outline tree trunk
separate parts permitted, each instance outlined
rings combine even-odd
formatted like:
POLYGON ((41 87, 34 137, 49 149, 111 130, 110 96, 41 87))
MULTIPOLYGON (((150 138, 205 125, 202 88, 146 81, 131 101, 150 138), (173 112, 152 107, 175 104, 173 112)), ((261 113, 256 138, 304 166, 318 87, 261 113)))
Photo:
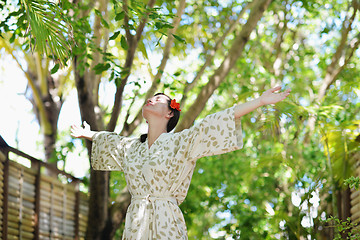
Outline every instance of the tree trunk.
MULTIPOLYGON (((59 160, 55 155, 56 146, 55 145, 57 138, 58 129, 57 127, 59 116, 63 101, 62 101, 60 97, 59 99, 56 103, 55 100, 56 96, 53 96, 49 93, 47 97, 43 98, 45 109, 46 120, 50 126, 51 131, 46 131, 43 133, 44 137, 44 141, 45 157, 46 161, 52 165, 56 168, 57 168, 57 161, 59 160)), ((53 80, 50 75, 49 77, 47 77, 51 80, 49 82, 53 81, 53 80)), ((50 173, 50 175, 55 175, 52 173, 50 173)))
POLYGON ((114 237, 117 230, 120 226, 125 220, 126 212, 129 205, 131 201, 131 197, 128 191, 128 187, 125 187, 117 199, 116 202, 109 207, 108 212, 109 217, 108 217, 104 231, 103 230, 102 240, 112 240, 114 237))
MULTIPOLYGON (((28 70, 24 73, 27 77, 29 85, 33 93, 30 100, 33 106, 34 111, 41 129, 44 139, 43 143, 45 155, 45 161, 57 168, 57 159, 55 155, 57 135, 58 130, 57 127, 60 111, 63 103, 62 95, 58 91, 59 79, 54 79, 50 74, 48 67, 48 59, 43 59, 36 53, 38 57, 29 57, 28 60, 34 62, 29 64, 28 70), (43 65, 43 61, 47 61, 44 67, 43 65)), ((53 177, 55 175, 50 170, 46 173, 53 177)))
POLYGON ((86 235, 86 239, 99 240, 103 240, 102 235, 104 232, 105 227, 108 216, 108 209, 109 187, 109 171, 96 171, 91 168, 90 173, 90 186, 89 190, 90 190, 88 223, 87 228, 86 235))
MULTIPOLYGON (((348 217, 351 217, 351 211, 350 213, 351 205, 351 196, 350 198, 351 192, 349 187, 345 188, 347 189, 340 189, 338 192, 339 197, 338 198, 338 211, 339 219, 346 222, 348 217)), ((346 239, 350 231, 348 230, 341 233, 342 239, 346 239)))
MULTIPOLYGON (((89 210, 87 226, 86 239, 101 240, 101 236, 105 226, 108 215, 107 214, 109 191, 109 172, 103 171, 94 171, 91 167, 90 174, 90 185, 89 190, 90 194, 89 201, 89 210)), ((77 57, 75 56, 73 61, 75 74, 75 79, 78 95, 78 99, 82 121, 87 121, 90 125, 93 131, 99 130, 98 123, 95 111, 95 106, 92 95, 92 91, 89 87, 84 74, 80 74, 79 65, 84 63, 79 61, 77 57)), ((91 142, 86 140, 86 145, 88 150, 90 162, 91 162, 91 142)))

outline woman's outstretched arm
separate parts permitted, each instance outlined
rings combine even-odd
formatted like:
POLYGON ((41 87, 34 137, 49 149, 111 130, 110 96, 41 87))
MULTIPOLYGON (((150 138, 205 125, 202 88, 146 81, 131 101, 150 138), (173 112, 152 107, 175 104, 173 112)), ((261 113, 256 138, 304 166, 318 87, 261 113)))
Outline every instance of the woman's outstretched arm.
POLYGON ((83 123, 84 127, 79 126, 75 125, 72 125, 71 128, 71 136, 75 138, 83 138, 87 139, 91 141, 93 140, 93 137, 96 132, 97 131, 91 131, 90 126, 85 120, 83 123))
POLYGON ((277 93, 274 92, 281 90, 281 86, 279 86, 270 89, 266 91, 258 98, 251 101, 246 102, 242 104, 237 105, 235 108, 235 118, 239 118, 246 114, 251 112, 257 108, 268 104, 274 104, 285 99, 290 93, 291 90, 289 89, 283 92, 277 93))

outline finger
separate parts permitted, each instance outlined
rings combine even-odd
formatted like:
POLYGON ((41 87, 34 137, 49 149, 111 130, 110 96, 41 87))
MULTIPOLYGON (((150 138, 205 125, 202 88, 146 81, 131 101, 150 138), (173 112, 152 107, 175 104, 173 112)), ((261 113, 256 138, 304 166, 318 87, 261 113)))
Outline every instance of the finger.
POLYGON ((273 92, 277 91, 281 89, 281 86, 277 86, 273 88, 272 87, 271 92, 273 92))
POLYGON ((84 125, 84 129, 89 130, 90 130, 90 126, 85 120, 84 125))
POLYGON ((284 99, 291 93, 288 91, 284 92, 283 93, 283 99, 284 99))
POLYGON ((71 129, 76 131, 77 130, 81 128, 82 127, 80 127, 77 125, 73 125, 72 124, 71 129))

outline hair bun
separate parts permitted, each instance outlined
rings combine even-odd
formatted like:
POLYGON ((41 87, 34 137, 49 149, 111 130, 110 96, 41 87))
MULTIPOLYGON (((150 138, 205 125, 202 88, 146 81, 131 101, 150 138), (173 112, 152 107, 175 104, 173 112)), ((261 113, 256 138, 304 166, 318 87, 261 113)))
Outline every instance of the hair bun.
POLYGON ((144 143, 146 141, 148 134, 142 134, 140 137, 140 142, 144 143))

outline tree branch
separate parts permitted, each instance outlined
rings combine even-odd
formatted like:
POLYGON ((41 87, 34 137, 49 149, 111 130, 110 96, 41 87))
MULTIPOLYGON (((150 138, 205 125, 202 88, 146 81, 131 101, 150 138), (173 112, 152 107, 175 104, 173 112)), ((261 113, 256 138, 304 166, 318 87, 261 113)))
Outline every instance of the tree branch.
MULTIPOLYGON (((84 74, 80 74, 80 67, 77 66, 84 63, 80 63, 79 57, 75 56, 73 60, 73 66, 76 86, 78 94, 78 99, 82 121, 87 121, 92 128, 92 130, 96 131, 103 130, 103 129, 99 123, 101 121, 97 121, 97 116, 101 115, 99 114, 97 115, 95 111, 96 108, 94 102, 93 103, 92 91, 89 90, 88 81, 86 81, 84 74)), ((88 151, 90 154, 91 152, 91 145, 87 143, 88 151)))
POLYGON ((42 58, 38 52, 35 52, 34 57, 35 57, 35 61, 37 76, 38 82, 40 87, 40 91, 43 96, 47 95, 48 88, 47 83, 45 76, 44 71, 42 67, 42 58))
POLYGON ((241 31, 236 37, 227 55, 220 66, 210 78, 208 83, 201 90, 195 101, 187 112, 184 116, 175 131, 180 131, 191 126, 191 125, 203 109, 205 106, 208 100, 216 89, 225 78, 230 71, 233 67, 238 59, 240 57, 252 31, 254 30, 258 22, 262 18, 264 12, 268 7, 271 1, 272 0, 257 0, 254 6, 251 11, 248 19, 246 23, 243 27, 241 31))
MULTIPOLYGON (((163 52, 163 57, 157 71, 156 75, 153 77, 152 84, 145 97, 144 103, 145 105, 146 100, 155 94, 155 92, 158 87, 159 81, 162 77, 168 60, 170 55, 170 51, 172 47, 174 42, 174 38, 173 34, 175 34, 177 30, 180 23, 181 17, 185 8, 186 4, 186 0, 181 0, 178 6, 176 15, 173 22, 173 28, 168 30, 168 36, 163 52)), ((121 135, 127 136, 131 134, 142 121, 142 110, 140 109, 133 121, 129 125, 125 120, 123 129, 121 135)))
MULTIPOLYGON (((281 68, 283 64, 283 62, 281 62, 281 56, 280 58, 281 50, 281 43, 283 42, 284 36, 285 33, 287 29, 288 21, 286 17, 288 13, 286 10, 288 8, 285 8, 284 17, 283 21, 279 21, 279 23, 277 27, 277 37, 275 43, 274 41, 273 51, 275 51, 275 59, 272 65, 272 67, 274 75, 278 77, 278 79, 282 79, 281 72, 282 74, 281 68)), ((274 86, 278 84, 273 82, 272 85, 274 86)))
MULTIPOLYGON (((281 61, 280 54, 282 53, 281 44, 283 41, 285 32, 288 30, 287 25, 288 25, 288 21, 286 17, 288 13, 287 9, 285 6, 284 15, 284 19, 281 19, 279 14, 274 15, 276 16, 279 22, 276 27, 276 31, 277 35, 276 39, 273 44, 272 48, 268 48, 268 49, 270 53, 274 53, 276 54, 271 54, 271 56, 275 56, 275 58, 272 62, 271 57, 269 57, 263 56, 263 55, 259 57, 259 59, 263 67, 269 72, 274 75, 278 77, 280 76, 282 71, 281 72, 280 65, 281 67, 283 61, 281 61)), ((266 48, 266 46, 258 40, 257 43, 261 45, 262 47, 266 48)), ((274 83, 270 84, 273 85, 277 85, 274 83)))
POLYGON ((339 68, 339 62, 344 53, 349 32, 352 30, 352 24, 359 9, 359 4, 356 4, 357 0, 353 0, 352 7, 353 5, 354 10, 352 15, 349 20, 347 16, 343 22, 342 27, 341 39, 339 44, 332 58, 331 64, 327 67, 326 74, 324 78, 323 82, 320 88, 317 96, 317 100, 320 101, 324 98, 325 95, 327 90, 330 86, 335 80, 337 76, 343 68, 341 65, 339 68))
MULTIPOLYGON (((131 114, 130 112, 135 102, 137 93, 139 92, 137 90, 134 95, 135 95, 132 99, 131 104, 130 102, 129 107, 127 113, 125 117, 124 123, 127 123, 128 120, 131 114)), ((122 129, 121 135, 122 135, 124 134, 122 134, 126 125, 127 124, 124 124, 123 131, 122 129)), ((129 134, 127 135, 123 135, 126 136, 130 135, 129 134)))
MULTIPOLYGON (((149 12, 147 12, 147 14, 143 17, 141 22, 140 23, 136 32, 136 42, 137 44, 140 39, 142 34, 142 33, 146 23, 147 23, 148 18, 149 14, 149 12)), ((149 0, 149 1, 147 5, 148 8, 153 8, 154 4, 155 4, 156 0, 149 0)))
MULTIPOLYGON (((136 32, 136 38, 132 38, 132 41, 128 42, 129 48, 128 48, 126 60, 123 68, 127 72, 125 76, 121 79, 121 84, 117 88, 115 95, 114 103, 112 112, 110 120, 107 127, 107 131, 114 131, 121 109, 122 102, 123 96, 123 92, 130 74, 131 69, 133 62, 137 46, 143 31, 149 15, 149 11, 142 19, 140 23, 136 32)), ((155 0, 149 0, 147 7, 151 8, 155 5, 155 0)))
POLYGON ((131 42, 132 41, 132 37, 133 37, 130 32, 129 23, 128 24, 129 20, 128 4, 128 0, 123 0, 123 9, 125 14, 124 17, 124 27, 125 29, 127 42, 131 42))
MULTIPOLYGON (((94 104, 98 105, 98 94, 95 94, 98 92, 101 79, 101 74, 96 74, 93 68, 102 61, 102 54, 99 50, 95 50, 93 53, 91 65, 88 74, 89 74, 88 79, 89 89, 94 92, 92 94, 94 104)), ((101 16, 95 15, 94 28, 93 26, 94 44, 98 49, 101 49, 101 42, 103 42, 103 51, 106 52, 108 41, 108 33, 107 28, 101 25, 101 16)), ((108 4, 108 0, 99 0, 99 9, 100 14, 104 14, 103 15, 104 20, 108 14, 107 8, 108 4)))
MULTIPOLYGON (((354 11, 349 20, 347 16, 343 22, 342 27, 341 39, 339 44, 332 58, 331 64, 327 67, 325 76, 321 85, 318 93, 315 99, 318 103, 314 103, 320 105, 324 98, 327 90, 347 64, 350 60, 355 50, 356 49, 351 49, 349 56, 341 67, 339 63, 341 56, 345 55, 344 50, 346 46, 346 42, 348 37, 348 33, 349 33, 352 27, 352 23, 359 9, 359 4, 357 4, 357 0, 353 0, 352 5, 354 11)), ((305 135, 304 142, 308 143, 310 138, 310 133, 314 130, 316 121, 316 116, 311 116, 308 121, 308 130, 305 135)), ((353 47, 359 47, 359 39, 353 47)), ((351 48, 351 43, 350 46, 351 48)))
POLYGON ((222 36, 217 39, 214 48, 210 51, 207 54, 205 62, 197 73, 193 80, 189 83, 187 82, 184 89, 183 96, 180 103, 181 107, 183 107, 184 106, 187 99, 187 93, 193 89, 196 85, 198 81, 202 76, 204 73, 206 69, 212 62, 214 58, 215 54, 224 41, 227 36, 234 31, 238 23, 242 17, 246 10, 252 7, 254 3, 254 1, 250 3, 248 3, 243 7, 238 16, 236 20, 231 21, 229 26, 227 30, 224 32, 222 36))

